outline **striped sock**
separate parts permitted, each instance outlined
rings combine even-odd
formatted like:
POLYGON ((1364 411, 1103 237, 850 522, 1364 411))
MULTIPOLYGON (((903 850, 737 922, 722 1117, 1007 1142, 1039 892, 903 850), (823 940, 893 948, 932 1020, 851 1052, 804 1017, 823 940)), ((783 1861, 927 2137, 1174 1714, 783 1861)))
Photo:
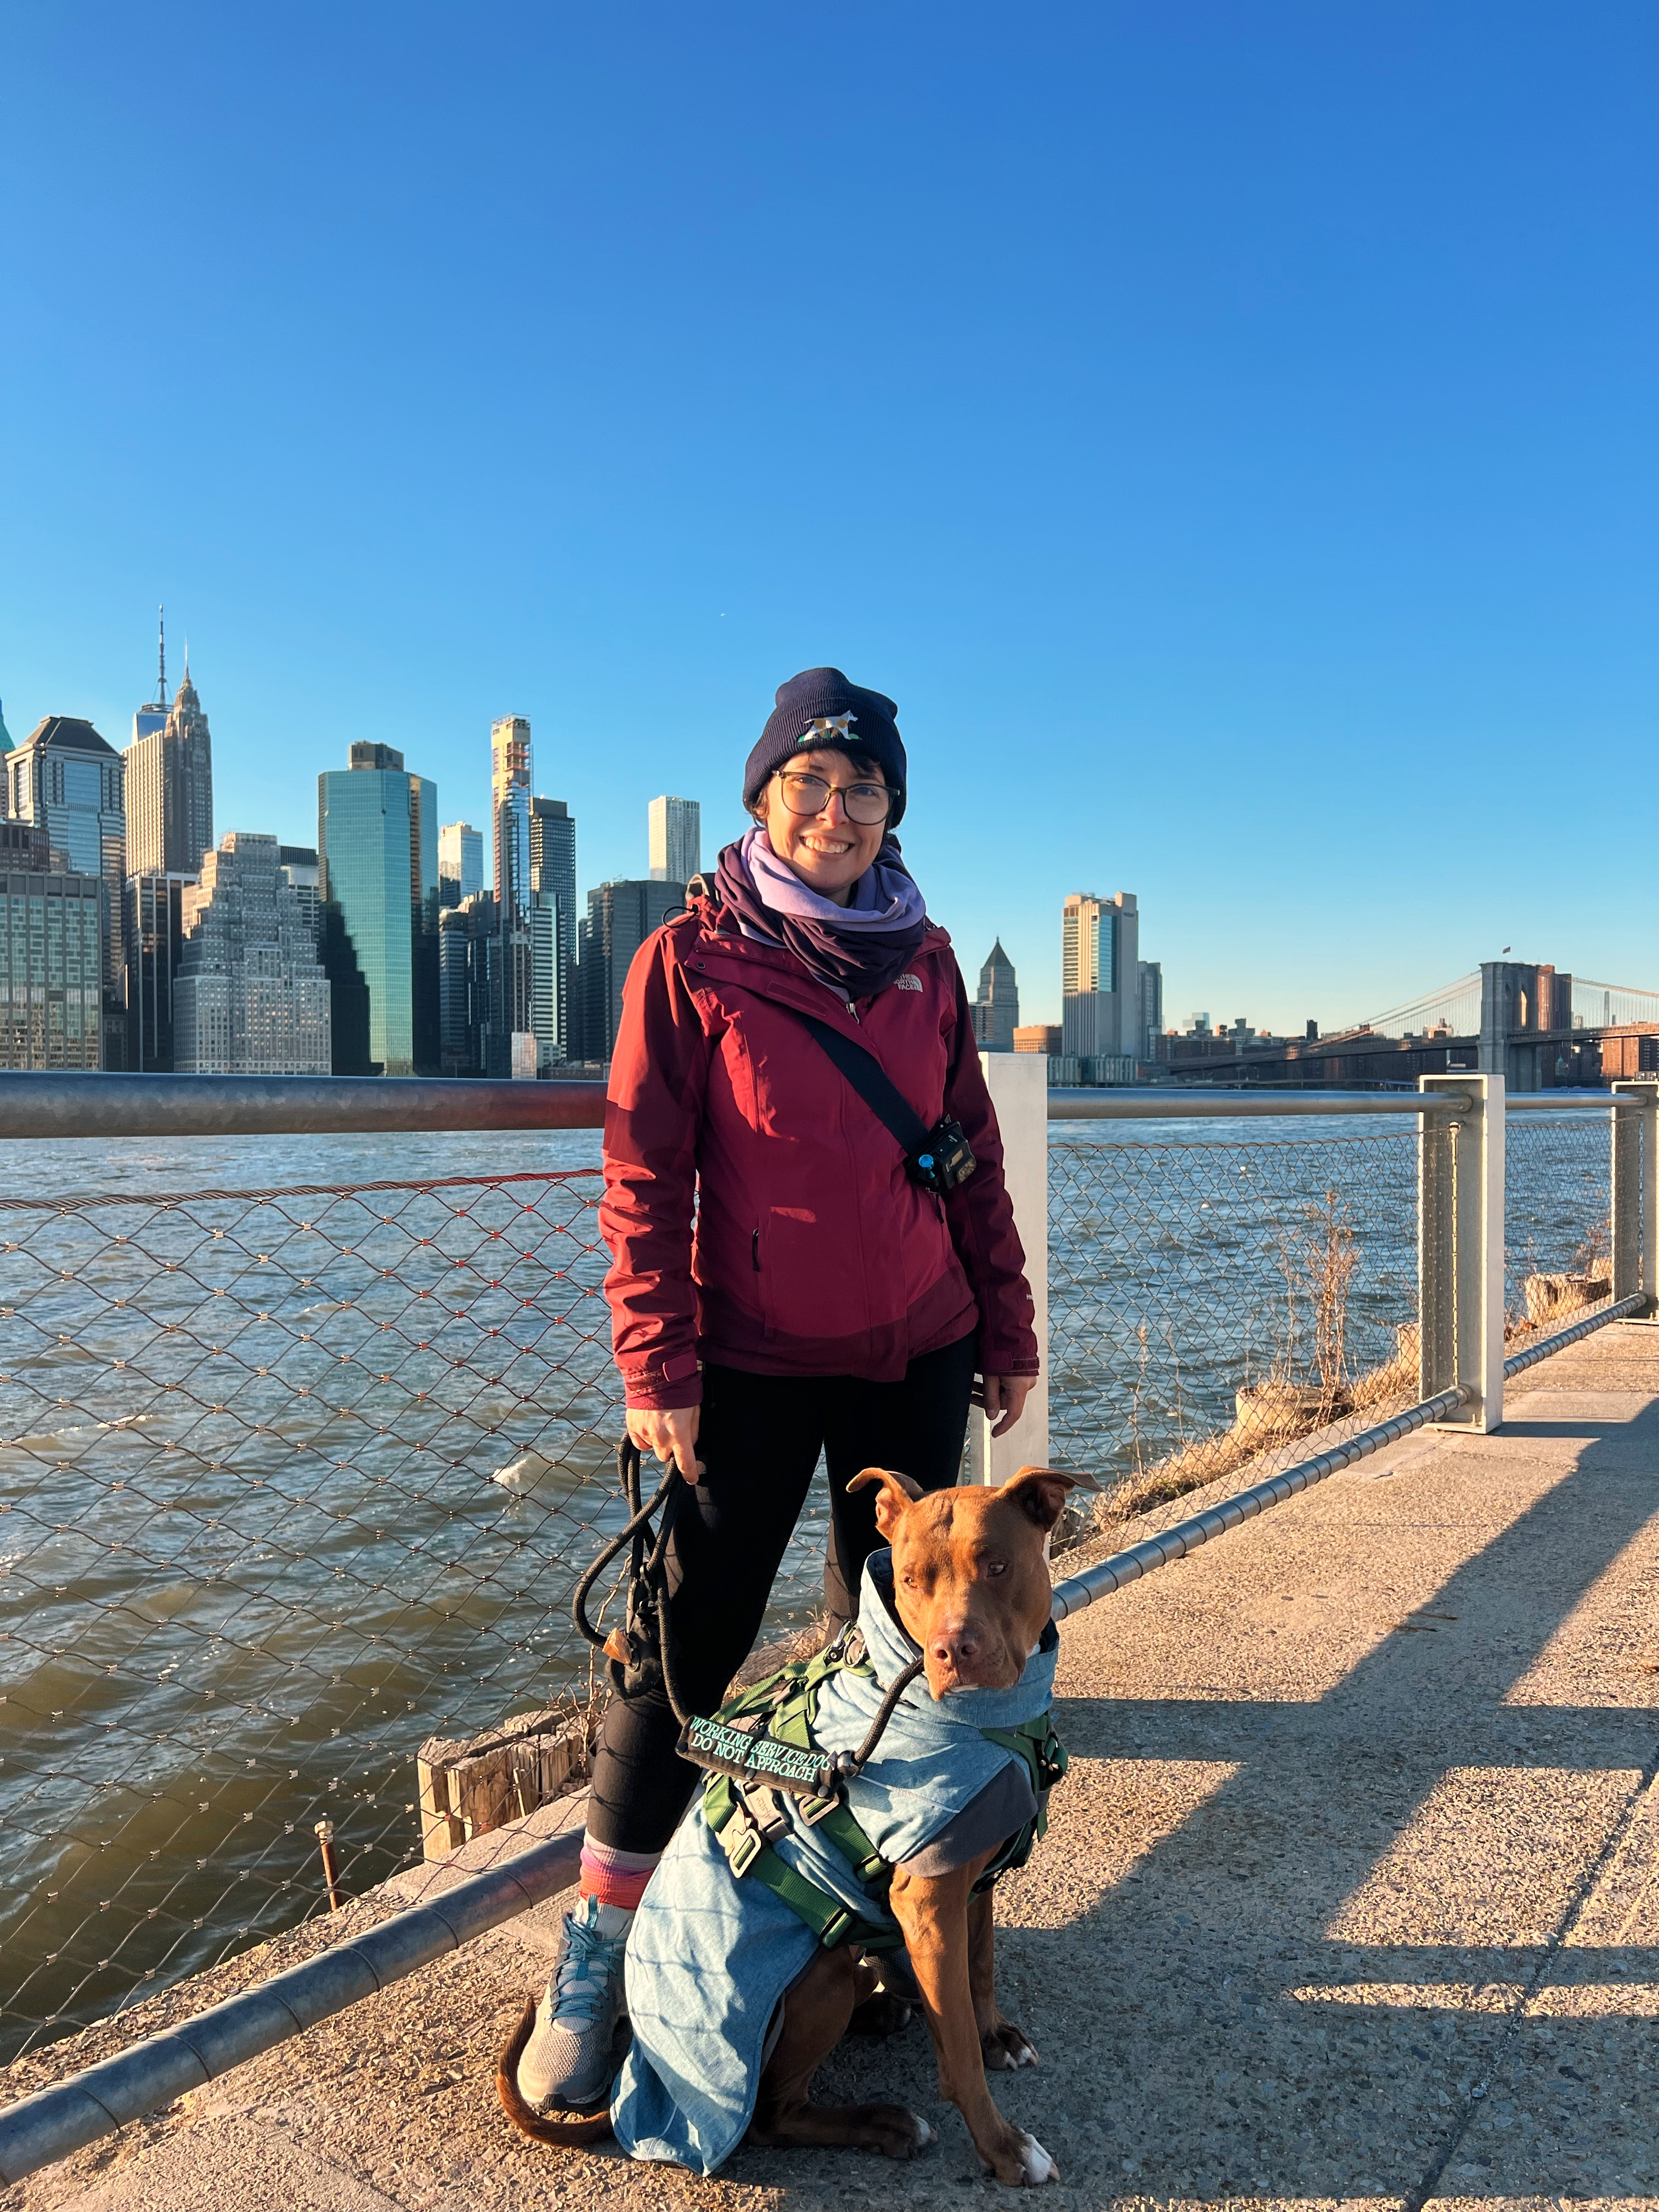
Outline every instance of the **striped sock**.
POLYGON ((580 1893, 593 1898, 602 1904, 631 1911, 638 1906, 651 1875, 663 1855, 659 1852, 645 1853, 629 1852, 603 1844, 586 1836, 584 1839, 580 1857, 580 1893))

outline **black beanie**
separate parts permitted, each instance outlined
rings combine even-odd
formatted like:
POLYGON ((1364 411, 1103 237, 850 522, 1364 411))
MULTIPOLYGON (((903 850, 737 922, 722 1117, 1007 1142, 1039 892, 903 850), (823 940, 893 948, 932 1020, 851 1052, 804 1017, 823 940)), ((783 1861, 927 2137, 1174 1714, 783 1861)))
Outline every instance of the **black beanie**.
POLYGON ((744 787, 744 807, 752 808, 773 774, 795 754, 810 746, 860 746, 881 765, 886 781, 896 793, 887 824, 896 828, 904 812, 907 767, 905 750, 896 723, 896 704, 882 694, 853 684, 837 668, 823 667, 805 671, 778 687, 775 708, 747 762, 744 787))

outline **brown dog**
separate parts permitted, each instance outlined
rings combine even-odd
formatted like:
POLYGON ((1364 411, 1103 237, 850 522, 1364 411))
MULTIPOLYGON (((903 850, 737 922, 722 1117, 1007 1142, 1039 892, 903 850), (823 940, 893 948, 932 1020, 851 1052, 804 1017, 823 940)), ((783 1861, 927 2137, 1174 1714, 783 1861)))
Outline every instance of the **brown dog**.
MULTIPOLYGON (((895 1604, 903 1626, 922 1653, 927 1685, 936 1700, 959 1688, 1009 1688, 1018 1682, 1049 1620, 1052 1595, 1044 1544, 1073 1486, 1087 1477, 1026 1467, 1001 1489, 972 1486, 923 1493, 904 1475, 866 1468, 849 1487, 878 1483, 877 1525, 892 1547, 895 1604)), ((936 2051, 941 2094, 958 2106, 983 2164, 1003 2184, 1030 2186, 1059 2178, 1056 2164, 1039 2142, 1003 2118, 988 2089, 987 2069, 1010 2070, 1036 2063, 1036 2052, 1021 2030, 1005 2019, 996 2004, 991 1897, 970 1893, 995 1850, 944 1875, 921 1876, 898 1864, 890 1893, 936 2051)), ((787 1990, 781 2034, 762 2075, 747 2142, 774 2148, 845 2144, 907 2158, 933 2139, 926 2123, 902 2106, 814 2106, 808 2099, 811 2078, 864 2005, 879 2005, 879 1975, 866 1959, 846 1949, 818 1953, 787 1990)), ((605 2115, 568 2121, 541 2118, 528 2107, 517 2087, 517 2066, 534 2024, 532 2003, 501 2057, 497 2088, 507 2115, 526 2134, 555 2144, 592 2143, 610 2131, 605 2115)))

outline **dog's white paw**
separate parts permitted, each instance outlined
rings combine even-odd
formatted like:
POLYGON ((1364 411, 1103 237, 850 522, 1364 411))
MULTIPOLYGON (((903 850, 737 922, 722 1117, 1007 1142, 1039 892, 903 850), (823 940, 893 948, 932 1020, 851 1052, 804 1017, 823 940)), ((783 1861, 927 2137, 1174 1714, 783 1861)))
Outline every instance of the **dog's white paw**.
POLYGON ((938 2140, 936 2132, 922 2117, 913 2112, 909 2116, 915 2130, 915 2140, 918 2149, 926 2148, 938 2140))
POLYGON ((987 2072, 1012 2070, 1038 2063, 1036 2050, 1021 2031, 1011 2023, 1002 2022, 995 2028, 981 2036, 981 2051, 987 2072))
POLYGON ((1023 2179, 1025 2185, 1040 2185, 1059 2179, 1059 2168, 1055 2160, 1034 2136, 1026 2134, 1024 2137, 1023 2179))

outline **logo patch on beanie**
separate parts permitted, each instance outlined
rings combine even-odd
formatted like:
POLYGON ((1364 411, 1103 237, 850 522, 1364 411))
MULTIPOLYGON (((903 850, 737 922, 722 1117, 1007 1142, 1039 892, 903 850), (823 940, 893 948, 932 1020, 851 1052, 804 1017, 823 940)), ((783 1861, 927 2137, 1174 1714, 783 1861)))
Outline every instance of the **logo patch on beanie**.
POLYGON ((847 738, 857 718, 855 714, 848 712, 836 715, 814 717, 803 734, 803 740, 814 736, 829 738, 847 738))

